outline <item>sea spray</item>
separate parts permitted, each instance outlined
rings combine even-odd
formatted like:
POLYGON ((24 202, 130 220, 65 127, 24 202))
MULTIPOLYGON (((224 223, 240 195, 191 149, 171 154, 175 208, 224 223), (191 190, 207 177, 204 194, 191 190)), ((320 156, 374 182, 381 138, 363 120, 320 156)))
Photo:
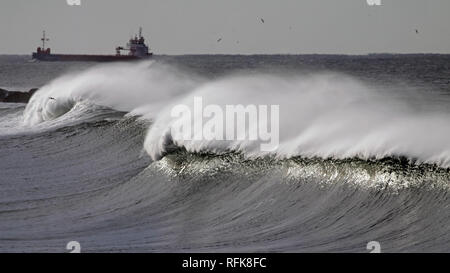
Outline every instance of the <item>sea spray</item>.
POLYGON ((154 159, 158 159, 166 154, 166 145, 174 145, 185 148, 188 152, 210 152, 219 154, 229 152, 240 152, 250 158, 273 156, 280 159, 292 157, 301 157, 312 158, 317 157, 342 159, 355 157, 365 159, 403 156, 417 163, 433 163, 443 167, 450 167, 450 144, 447 140, 447 136, 450 132, 450 113, 442 109, 436 101, 423 109, 419 109, 414 105, 423 97, 408 93, 409 98, 401 99, 389 93, 389 90, 377 90, 349 77, 337 74, 322 74, 310 76, 301 76, 285 78, 271 75, 258 75, 230 77, 206 83, 191 92, 181 103, 188 105, 192 103, 192 97, 202 97, 206 104, 219 105, 224 109, 230 104, 279 105, 280 113, 280 144, 274 152, 261 151, 260 141, 236 140, 232 141, 214 140, 184 140, 171 135, 174 120, 170 113, 172 105, 160 112, 154 124, 150 129, 144 146, 154 159))
POLYGON ((70 109, 77 101, 88 101, 92 103, 113 108, 120 111, 127 111, 137 110, 141 107, 155 111, 165 105, 167 101, 190 90, 198 80, 193 76, 181 73, 172 67, 156 64, 153 60, 139 63, 126 63, 99 65, 81 72, 67 74, 58 78, 41 88, 37 92, 31 99, 24 113, 24 124, 32 125, 59 117, 70 109))
POLYGON ((42 88, 33 96, 24 113, 24 123, 30 125, 57 118, 69 110, 76 102, 85 101, 138 115, 155 122, 150 127, 143 147, 154 160, 159 159, 167 153, 169 146, 183 148, 190 152, 209 152, 214 153, 239 152, 250 158, 269 156, 281 159, 292 157, 345 159, 354 157, 362 159, 393 157, 405 157, 416 163, 430 163, 450 168, 450 144, 447 137, 450 132, 450 113, 435 94, 430 94, 424 102, 424 96, 407 91, 408 97, 400 98, 389 90, 380 90, 348 76, 332 73, 325 74, 284 76, 256 73, 227 76, 211 80, 185 73, 170 66, 151 61, 134 64, 120 64, 97 66, 83 72, 62 76, 42 88), (206 105, 214 104, 224 108, 228 105, 279 105, 279 116, 280 144, 274 152, 260 151, 260 141, 238 140, 186 140, 175 138, 171 134, 174 120, 170 113, 177 104, 191 105, 194 97, 201 97, 206 105), (423 107, 417 108, 419 99, 423 107))

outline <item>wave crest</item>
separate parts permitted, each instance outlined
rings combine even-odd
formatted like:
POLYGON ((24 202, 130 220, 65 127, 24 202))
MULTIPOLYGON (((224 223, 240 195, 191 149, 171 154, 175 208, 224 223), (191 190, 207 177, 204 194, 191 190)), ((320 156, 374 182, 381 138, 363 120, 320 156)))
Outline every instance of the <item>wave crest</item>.
MULTIPOLYGON (((232 141, 214 140, 184 140, 172 134, 176 120, 170 116, 170 107, 161 112, 157 117, 154 125, 150 128, 145 144, 145 148, 153 159, 161 159, 173 145, 184 148, 190 152, 207 152, 219 154, 230 152, 239 152, 250 158, 257 158, 271 156, 281 159, 297 157, 310 158, 318 157, 328 159, 360 158, 366 160, 371 158, 404 157, 419 164, 424 163, 436 164, 442 167, 450 167, 450 144, 447 139, 450 132, 450 113, 444 105, 446 98, 437 98, 435 94, 424 95, 407 90, 400 94, 391 90, 381 90, 345 76, 334 74, 287 77, 279 77, 271 75, 258 75, 231 77, 206 83, 194 90, 179 103, 192 106, 193 98, 200 96, 207 103, 225 107, 230 104, 279 105, 280 113, 280 144, 274 152, 264 152, 259 149, 261 141, 236 140, 232 141)), ((257 126, 246 128, 248 135, 250 130, 257 130, 257 126)), ((202 134, 195 131, 193 135, 202 134)), ((193 119, 201 119, 196 115, 193 119)))
MULTIPOLYGON (((148 131, 144 146, 148 154, 156 161, 178 147, 191 152, 206 152, 220 154, 232 151, 241 153, 250 159, 270 156, 279 159, 299 157, 333 159, 359 158, 366 160, 373 158, 404 157, 419 164, 426 163, 435 164, 445 168, 450 167, 450 143, 447 138, 450 133, 450 111, 447 106, 449 97, 431 93, 426 94, 404 88, 381 89, 341 74, 290 75, 260 74, 256 73, 250 74, 230 75, 219 79, 207 80, 178 70, 169 66, 150 61, 136 64, 118 64, 97 66, 80 73, 75 73, 58 78, 35 93, 24 111, 24 123, 31 126, 60 117, 80 103, 105 106, 155 121, 148 131), (171 109, 178 104, 192 106, 195 97, 202 97, 205 104, 213 104, 224 108, 228 105, 279 105, 280 112, 278 148, 272 152, 260 151, 261 140, 184 140, 172 134, 175 120, 170 115, 171 109)), ((256 125, 246 128, 247 135, 258 129, 256 125)), ((209 120, 203 117, 203 124, 209 120)), ((194 135, 202 133, 194 131, 194 135)))

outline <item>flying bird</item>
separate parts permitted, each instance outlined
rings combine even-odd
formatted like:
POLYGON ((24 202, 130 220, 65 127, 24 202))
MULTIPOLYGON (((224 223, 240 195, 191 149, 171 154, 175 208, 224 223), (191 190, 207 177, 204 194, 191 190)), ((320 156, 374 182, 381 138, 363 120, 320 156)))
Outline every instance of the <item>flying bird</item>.
POLYGON ((416 34, 420 33, 419 32, 418 29, 415 29, 416 34))
POLYGON ((265 20, 262 18, 260 18, 261 22, 264 23, 265 23, 265 20))
POLYGON ((218 43, 222 41, 222 38, 219 38, 217 41, 218 43))

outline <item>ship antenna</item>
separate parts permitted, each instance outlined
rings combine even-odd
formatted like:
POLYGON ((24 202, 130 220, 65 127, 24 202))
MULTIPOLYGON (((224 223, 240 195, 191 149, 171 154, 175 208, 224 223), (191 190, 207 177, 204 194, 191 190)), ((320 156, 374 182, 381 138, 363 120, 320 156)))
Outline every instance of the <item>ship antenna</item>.
POLYGON ((46 37, 46 32, 44 29, 43 34, 43 38, 41 39, 43 46, 43 50, 45 50, 45 42, 50 40, 47 38, 46 37))
POLYGON ((142 36, 142 27, 140 27, 139 30, 139 38, 143 37, 142 36))

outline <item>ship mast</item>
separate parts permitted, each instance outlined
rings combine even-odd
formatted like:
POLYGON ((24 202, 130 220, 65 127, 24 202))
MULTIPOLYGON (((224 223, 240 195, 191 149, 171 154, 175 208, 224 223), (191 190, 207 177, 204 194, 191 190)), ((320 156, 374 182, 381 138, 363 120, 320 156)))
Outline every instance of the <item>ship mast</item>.
POLYGON ((45 42, 50 40, 47 38, 46 37, 46 32, 44 29, 43 34, 43 38, 41 38, 43 48, 42 46, 42 50, 45 50, 45 42))

